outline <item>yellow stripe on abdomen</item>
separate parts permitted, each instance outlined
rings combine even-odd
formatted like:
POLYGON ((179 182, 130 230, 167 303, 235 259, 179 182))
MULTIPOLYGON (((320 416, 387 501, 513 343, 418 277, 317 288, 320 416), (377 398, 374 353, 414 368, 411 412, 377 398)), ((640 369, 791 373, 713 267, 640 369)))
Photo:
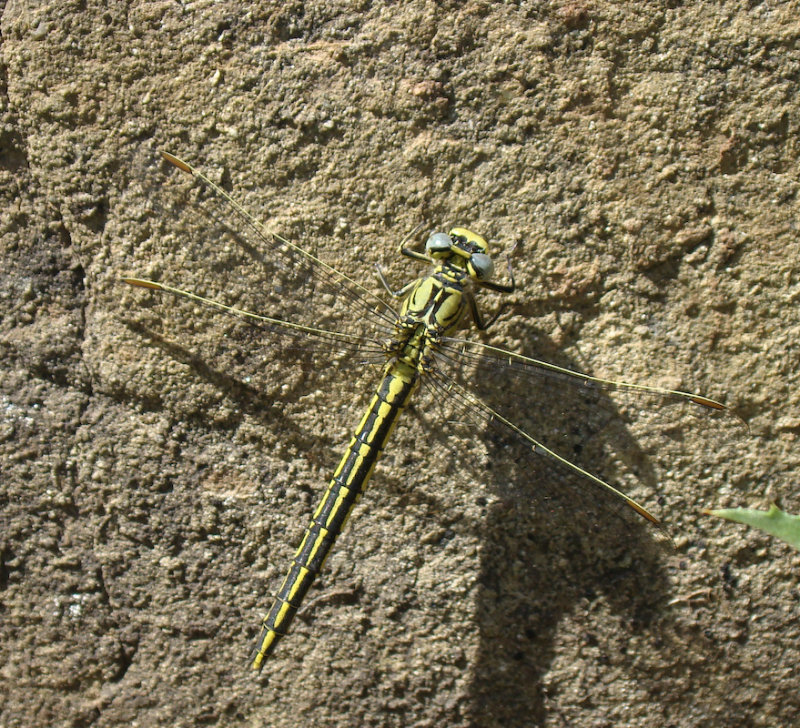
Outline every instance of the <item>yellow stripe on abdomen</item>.
POLYGON ((280 638, 286 634, 297 611, 361 494, 404 406, 415 388, 417 374, 408 367, 395 366, 387 371, 331 479, 296 552, 291 565, 269 611, 263 620, 252 663, 253 670, 260 671, 266 658, 274 649, 280 638))

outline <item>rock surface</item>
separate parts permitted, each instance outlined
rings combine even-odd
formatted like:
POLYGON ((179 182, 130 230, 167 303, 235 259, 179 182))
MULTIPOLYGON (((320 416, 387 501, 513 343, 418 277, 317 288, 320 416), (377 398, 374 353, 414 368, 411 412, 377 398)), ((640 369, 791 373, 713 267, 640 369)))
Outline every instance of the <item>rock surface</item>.
POLYGON ((790 726, 799 721, 798 555, 782 543, 700 515, 704 507, 781 505, 798 513, 800 246, 798 239, 800 11, 798 2, 651 2, 444 3, 167 3, 3 3, 0 7, 0 243, 2 247, 0 495, 0 726, 17 726, 613 726, 790 726), (668 423, 654 431, 631 424, 636 447, 598 463, 666 520, 675 545, 651 555, 646 532, 617 547, 586 539, 580 522, 550 524, 487 466, 485 477, 464 476, 459 465, 470 438, 456 437, 422 404, 406 417, 297 624, 259 678, 250 675, 246 658, 261 617, 375 380, 374 370, 293 366, 268 340, 242 351, 208 311, 124 288, 120 275, 143 275, 210 292, 231 284, 233 299, 257 294, 227 266, 234 253, 218 239, 192 238, 194 192, 183 183, 153 190, 138 172, 165 148, 201 167, 274 228, 371 287, 376 262, 398 283, 419 272, 394 256, 398 241, 419 222, 469 225, 512 254, 519 289, 487 341, 608 376, 700 392, 729 402, 750 425, 707 442, 668 423))

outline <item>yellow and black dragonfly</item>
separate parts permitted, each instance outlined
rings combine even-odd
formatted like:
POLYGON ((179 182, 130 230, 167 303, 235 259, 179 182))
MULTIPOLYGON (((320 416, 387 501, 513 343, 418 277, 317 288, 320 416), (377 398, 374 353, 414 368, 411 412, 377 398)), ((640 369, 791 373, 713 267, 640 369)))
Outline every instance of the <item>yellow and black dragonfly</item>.
POLYGON ((468 433, 468 450, 477 433, 484 429, 493 446, 537 477, 530 487, 537 490, 544 507, 579 507, 586 503, 606 504, 615 514, 628 513, 658 526, 659 522, 645 507, 590 471, 591 464, 581 462, 583 430, 600 430, 609 416, 608 393, 649 411, 697 409, 724 417, 729 412, 724 404, 697 394, 598 378, 486 344, 452 336, 466 318, 483 330, 495 319, 485 322, 477 306, 474 291, 511 293, 515 287, 510 265, 507 284, 492 281, 493 267, 486 239, 464 227, 428 234, 423 253, 401 242, 400 253, 431 268, 428 273, 393 293, 381 274, 385 290, 402 301, 397 311, 389 303, 309 251, 268 230, 222 188, 185 161, 165 152, 162 158, 198 183, 198 209, 228 228, 246 256, 264 270, 265 288, 253 293, 261 303, 260 313, 156 281, 131 276, 123 279, 129 285, 171 295, 210 308, 266 332, 278 342, 273 350, 314 349, 327 353, 337 350, 349 364, 380 363, 383 374, 308 526, 269 611, 263 620, 252 659, 252 668, 259 671, 289 626, 365 487, 404 407, 422 383, 439 409, 444 404, 468 433), (512 393, 518 385, 530 400, 520 403, 512 393))

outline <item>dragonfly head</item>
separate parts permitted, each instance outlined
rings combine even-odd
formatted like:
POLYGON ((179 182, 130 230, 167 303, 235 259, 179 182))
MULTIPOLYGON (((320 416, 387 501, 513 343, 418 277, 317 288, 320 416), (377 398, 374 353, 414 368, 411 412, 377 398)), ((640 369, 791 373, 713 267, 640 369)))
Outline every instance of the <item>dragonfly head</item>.
POLYGON ((471 278, 482 281, 491 278, 493 271, 493 264, 488 254, 488 244, 483 237, 465 228, 457 228, 450 229, 449 234, 439 232, 431 234, 426 243, 426 251, 434 260, 450 259, 456 264, 466 269, 471 278))

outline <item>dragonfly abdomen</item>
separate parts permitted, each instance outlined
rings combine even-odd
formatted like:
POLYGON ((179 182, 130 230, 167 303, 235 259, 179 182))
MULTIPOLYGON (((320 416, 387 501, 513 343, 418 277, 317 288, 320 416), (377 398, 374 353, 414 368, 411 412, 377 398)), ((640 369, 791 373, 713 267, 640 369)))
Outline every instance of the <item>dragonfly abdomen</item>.
POLYGON ((397 418, 415 389, 418 373, 407 364, 395 361, 387 366, 382 382, 376 391, 335 472, 294 556, 292 563, 269 611, 263 620, 252 665, 254 670, 260 671, 264 661, 287 631, 304 598, 346 522, 350 512, 362 493, 372 473, 374 466, 394 428, 397 418))

